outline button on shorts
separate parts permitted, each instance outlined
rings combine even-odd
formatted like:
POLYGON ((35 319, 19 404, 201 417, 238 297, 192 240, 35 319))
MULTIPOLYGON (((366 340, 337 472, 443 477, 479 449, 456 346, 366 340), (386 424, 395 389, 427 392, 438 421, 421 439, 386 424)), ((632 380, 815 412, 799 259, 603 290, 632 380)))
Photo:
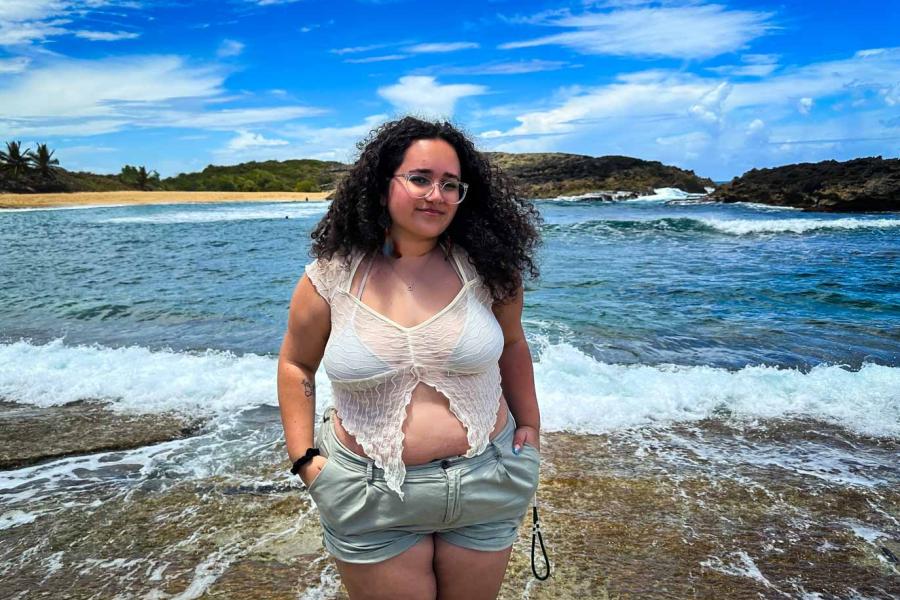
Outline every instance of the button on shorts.
POLYGON ((427 535, 434 534, 455 545, 477 550, 492 551, 504 549, 512 545, 538 485, 540 461, 539 451, 526 443, 518 456, 512 453, 512 442, 516 424, 510 411, 504 428, 479 455, 471 457, 459 456, 436 460, 419 465, 407 465, 403 484, 404 500, 387 487, 382 469, 375 466, 373 460, 355 453, 339 441, 334 432, 333 407, 328 407, 316 431, 316 445, 328 460, 307 490, 319 511, 324 547, 338 559, 353 563, 375 563, 391 558, 410 548, 427 535))

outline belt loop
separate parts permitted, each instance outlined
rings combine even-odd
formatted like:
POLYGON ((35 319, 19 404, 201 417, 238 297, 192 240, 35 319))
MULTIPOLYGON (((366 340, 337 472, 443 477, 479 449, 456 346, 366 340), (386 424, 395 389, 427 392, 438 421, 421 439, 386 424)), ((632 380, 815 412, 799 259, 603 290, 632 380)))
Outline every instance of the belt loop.
POLYGON ((374 461, 368 459, 367 463, 366 474, 366 479, 367 483, 374 481, 374 468, 373 470, 374 461))

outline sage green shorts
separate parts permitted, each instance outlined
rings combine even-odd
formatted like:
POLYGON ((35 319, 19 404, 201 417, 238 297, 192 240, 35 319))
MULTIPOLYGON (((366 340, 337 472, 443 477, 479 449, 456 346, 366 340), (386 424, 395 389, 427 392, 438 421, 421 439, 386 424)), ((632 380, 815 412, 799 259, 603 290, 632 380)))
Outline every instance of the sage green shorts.
POLYGON ((329 460, 307 490, 319 511, 324 547, 339 560, 355 563, 374 563, 399 555, 427 535, 434 534, 455 545, 477 550, 492 551, 505 549, 513 543, 538 485, 540 456, 533 446, 526 444, 517 456, 511 449, 516 423, 510 411, 505 426, 481 454, 472 457, 456 456, 407 467, 403 484, 404 500, 387 487, 382 469, 375 466, 372 459, 356 454, 339 441, 334 432, 333 406, 325 411, 316 433, 316 445, 329 460))

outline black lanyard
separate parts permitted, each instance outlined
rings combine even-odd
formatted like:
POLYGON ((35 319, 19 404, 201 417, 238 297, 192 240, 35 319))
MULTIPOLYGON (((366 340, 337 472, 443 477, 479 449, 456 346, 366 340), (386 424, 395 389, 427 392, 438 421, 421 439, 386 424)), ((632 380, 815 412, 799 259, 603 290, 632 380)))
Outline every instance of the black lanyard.
POLYGON ((542 581, 547 579, 551 573, 549 560, 543 540, 539 522, 537 506, 537 494, 535 493, 533 500, 533 508, 532 513, 533 517, 531 551, 531 565, 533 574, 537 579, 542 581), (540 547, 543 555, 546 572, 541 576, 537 571, 535 560, 535 544, 536 538, 540 543, 540 547))

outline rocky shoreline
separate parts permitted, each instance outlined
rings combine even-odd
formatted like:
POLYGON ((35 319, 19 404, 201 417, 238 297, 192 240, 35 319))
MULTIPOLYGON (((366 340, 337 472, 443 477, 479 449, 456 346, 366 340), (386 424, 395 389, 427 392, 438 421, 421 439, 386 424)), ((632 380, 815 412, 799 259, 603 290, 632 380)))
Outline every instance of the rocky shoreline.
POLYGON ((880 157, 862 158, 841 162, 832 160, 815 163, 792 164, 768 169, 754 169, 718 188, 711 194, 710 199, 724 202, 749 202, 780 206, 800 208, 807 211, 844 212, 867 212, 900 211, 900 159, 884 159, 880 157))
MULTIPOLYGON (((873 487, 851 485, 812 471, 808 474, 742 459, 742 452, 726 450, 754 444, 785 449, 841 441, 882 462, 899 451, 896 442, 858 436, 823 422, 770 421, 733 426, 712 420, 664 429, 594 435, 542 433, 542 466, 538 500, 544 538, 552 566, 552 578, 540 583, 531 575, 531 511, 519 531, 500 598, 565 599, 694 598, 724 600, 764 597, 851 597, 888 598, 900 575, 895 561, 900 551, 897 523, 900 489, 889 484, 873 487), (704 454, 718 447, 722 455, 704 454)), ((1 524, 0 585, 9 597, 28 597, 39 590, 49 597, 175 596, 238 598, 347 598, 336 569, 322 547, 317 511, 302 486, 288 475, 283 440, 258 448, 255 456, 242 457, 226 469, 188 478, 158 467, 155 475, 144 481, 74 485, 22 504, 16 524, 1 524)), ((264 408, 255 416, 256 427, 276 417, 274 408, 264 408)), ((29 481, 54 476, 52 469, 30 475, 29 481)), ((27 483, 15 493, 27 494, 27 483)))
POLYGON ((560 153, 487 153, 490 160, 515 180, 520 194, 529 198, 548 198, 600 193, 604 190, 634 193, 634 197, 653 194, 655 188, 677 188, 690 193, 705 193, 707 187, 714 187, 712 180, 696 176, 693 171, 685 170, 655 161, 649 161, 623 156, 607 156, 597 157, 560 153))
POLYGON ((125 450, 191 436, 197 433, 202 424, 200 420, 192 420, 182 416, 168 413, 139 415, 116 413, 105 403, 82 400, 58 406, 40 407, 0 400, 0 429, 3 433, 0 445, 0 471, 19 468, 65 457, 108 451, 125 450))
MULTIPOLYGON (((590 156, 561 153, 510 153, 488 152, 489 160, 513 180, 521 197, 535 199, 546 199, 564 197, 580 200, 622 201, 653 194, 658 188, 675 188, 691 194, 704 194, 706 200, 726 203, 743 202, 798 208, 809 211, 848 212, 900 211, 900 159, 860 158, 843 162, 831 161, 785 165, 773 168, 753 169, 718 187, 711 179, 698 176, 694 172, 652 161, 623 156, 590 156)), ((256 192, 256 197, 329 198, 338 179, 346 174, 350 166, 337 163, 321 163, 322 180, 328 182, 320 192, 256 192)), ((9 206, 42 205, 48 202, 39 198, 40 194, 23 194, 15 196, 7 195, 9 206)), ((165 194, 174 198, 201 194, 197 192, 132 192, 117 193, 148 199, 153 194, 165 194)), ((54 195, 53 204, 66 204, 69 194, 76 203, 75 193, 54 195)), ((207 191, 202 194, 238 199, 239 193, 207 191)), ((251 163, 259 170, 268 165, 274 169, 283 166, 277 160, 266 163, 251 163)), ((215 167, 226 174, 243 166, 215 167)), ((98 192, 94 196, 116 197, 117 192, 98 192)), ((0 176, 0 190, 5 186, 0 176)))

